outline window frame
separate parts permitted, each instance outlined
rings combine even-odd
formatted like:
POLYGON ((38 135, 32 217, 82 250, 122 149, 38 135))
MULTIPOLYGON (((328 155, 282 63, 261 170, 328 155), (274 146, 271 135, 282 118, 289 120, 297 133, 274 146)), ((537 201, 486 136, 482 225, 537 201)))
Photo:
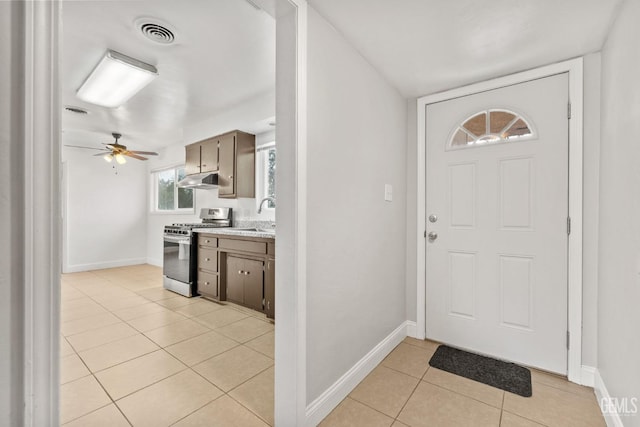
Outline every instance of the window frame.
POLYGON ((193 215, 196 211, 196 196, 195 189, 191 189, 193 196, 193 204, 191 208, 178 208, 178 191, 179 187, 177 186, 178 178, 178 170, 187 168, 184 163, 180 163, 155 169, 150 172, 150 214, 161 215, 193 215), (169 210, 159 209, 158 204, 159 197, 158 196, 158 179, 160 174, 169 170, 174 170, 174 209, 169 210))
MULTIPOLYGON (((268 169, 267 165, 268 157, 267 153, 273 148, 276 152, 276 165, 277 163, 277 148, 276 141, 272 141, 256 147, 256 172, 255 176, 256 178, 255 182, 256 190, 256 210, 259 209, 260 202, 266 197, 271 197, 268 193, 268 169)), ((275 212, 275 206, 271 208, 267 202, 263 207, 262 212, 275 212)))

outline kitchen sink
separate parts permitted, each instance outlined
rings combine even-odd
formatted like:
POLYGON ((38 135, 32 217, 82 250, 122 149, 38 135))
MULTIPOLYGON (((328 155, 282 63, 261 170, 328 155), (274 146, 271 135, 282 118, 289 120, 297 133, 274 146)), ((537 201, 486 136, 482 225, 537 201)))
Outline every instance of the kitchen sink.
POLYGON ((270 229, 262 228, 232 228, 229 230, 245 231, 256 232, 271 233, 275 233, 275 229, 271 228, 270 229))

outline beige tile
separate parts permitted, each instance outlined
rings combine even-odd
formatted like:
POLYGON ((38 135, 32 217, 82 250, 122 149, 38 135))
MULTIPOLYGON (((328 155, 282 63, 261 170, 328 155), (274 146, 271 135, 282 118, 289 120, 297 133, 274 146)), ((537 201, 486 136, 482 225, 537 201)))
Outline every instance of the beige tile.
POLYGON ((184 316, 170 311, 165 312, 160 312, 151 314, 130 320, 127 322, 132 326, 142 332, 149 331, 173 323, 187 319, 184 316))
POLYGON ((401 343, 383 360, 382 365, 389 367, 417 378, 422 378, 428 367, 429 367, 428 362, 432 355, 431 351, 427 349, 410 345, 405 343, 401 343))
POLYGON ((156 313, 163 312, 168 312, 169 310, 153 302, 148 302, 142 305, 122 309, 113 311, 113 315, 114 314, 122 320, 127 321, 137 318, 156 313))
POLYGON ((244 318, 248 317, 248 315, 227 307, 193 318, 195 321, 199 322, 208 327, 212 329, 215 329, 240 320, 244 318))
POLYGON ((238 346, 226 352, 205 361, 192 368, 225 392, 229 391, 264 370, 273 365, 273 360, 244 346, 238 346))
POLYGON ((68 342, 65 337, 61 336, 60 337, 60 357, 64 357, 72 354, 76 354, 73 348, 68 342))
POLYGON ((61 322, 68 322, 93 316, 103 313, 107 313, 107 310, 97 303, 92 301, 73 308, 69 308, 61 307, 61 322))
POLYGON ((157 304, 164 306, 165 308, 174 309, 181 307, 187 306, 195 303, 198 300, 195 298, 189 298, 182 296, 178 295, 172 298, 164 299, 157 301, 157 304))
POLYGON ((187 365, 192 366, 233 348, 240 344, 215 332, 210 332, 170 346, 165 349, 187 365))
POLYGON ((510 413, 503 410, 502 414, 500 427, 538 427, 542 426, 542 425, 510 413))
POLYGON ((86 306, 93 306, 91 305, 100 306, 90 298, 85 295, 80 293, 79 291, 74 291, 81 294, 83 296, 69 300, 61 299, 61 312, 63 313, 67 311, 72 310, 86 306))
POLYGON ((117 297, 112 299, 104 300, 101 304, 110 311, 114 311, 122 309, 140 306, 148 303, 148 300, 144 298, 134 294, 134 296, 123 298, 117 297))
POLYGON ((186 366, 173 357, 162 350, 158 350, 135 359, 130 360, 97 373, 96 377, 106 390, 113 400, 117 400, 142 388, 166 378, 187 368, 186 366))
POLYGON ((395 418, 409 398, 416 386, 419 380, 410 376, 382 366, 377 366, 348 396, 358 401, 391 417, 395 418))
POLYGON ((271 367, 247 381, 233 390, 229 394, 236 400, 256 414, 270 425, 274 426, 274 367, 271 367))
POLYGON ((79 355, 92 372, 96 372, 126 361, 160 349, 157 345, 147 338, 139 334, 96 347, 79 353, 79 355))
POLYGON ((274 359, 274 346, 275 332, 270 332, 245 343, 245 345, 273 359, 274 359))
POLYGON ((174 298, 177 294, 173 292, 166 290, 162 288, 153 288, 151 289, 147 289, 136 292, 141 296, 151 301, 157 301, 169 298, 174 298))
POLYGON ((114 404, 109 405, 104 407, 64 425, 66 427, 130 427, 130 425, 126 419, 114 404))
POLYGON ((224 395, 180 421, 173 426, 178 427, 266 427, 269 426, 250 411, 226 395, 224 395))
POLYGON ((391 427, 410 427, 406 425, 407 424, 401 423, 402 422, 396 420, 392 425, 391 427))
POLYGON ((501 408, 503 399, 504 391, 479 382, 434 368, 430 367, 423 379, 425 381, 430 383, 480 401, 495 407, 501 408))
POLYGON ((61 331, 63 335, 68 336, 99 328, 105 326, 121 322, 117 317, 110 313, 102 313, 97 315, 62 323, 61 326, 61 331))
POLYGON ((425 382, 421 382, 398 417, 398 420, 413 427, 430 426, 436 425, 444 427, 449 426, 490 427, 499 425, 501 410, 475 400, 425 382))
POLYGON ((429 350, 433 354, 436 350, 440 344, 433 341, 427 340, 420 340, 410 337, 406 337, 403 341, 404 343, 422 348, 429 350))
POLYGON ((138 334, 139 332, 125 323, 122 322, 78 334, 67 337, 68 342, 72 345, 76 352, 82 351, 118 340, 124 338, 138 334))
POLYGON ((565 427, 578 426, 604 426, 605 423, 595 397, 586 397, 571 393, 536 382, 533 385, 533 396, 526 398, 507 392, 505 394, 503 409, 511 413, 548 426, 561 426, 565 427))
POLYGON ((274 326, 271 324, 252 317, 246 317, 246 318, 219 328, 216 331, 236 341, 243 343, 260 336, 266 333, 274 330, 274 326))
POLYGON ((126 397, 116 402, 127 418, 135 427, 158 427, 169 426, 222 395, 221 391, 191 370, 185 370, 126 397))
POLYGON ((224 308, 224 306, 207 300, 200 299, 191 304, 187 305, 176 308, 174 311, 188 317, 195 317, 215 311, 224 308))
POLYGON ((347 397, 320 423, 319 427, 347 427, 360 426, 383 427, 390 427, 394 421, 393 419, 352 399, 347 397))
POLYGON ((531 375, 532 383, 539 383, 556 388, 561 389, 561 390, 591 398, 595 395, 594 389, 569 382, 566 377, 562 377, 554 374, 548 373, 534 369, 530 369, 531 375))
POLYGON ((60 383, 63 384, 70 382, 83 377, 89 375, 90 373, 80 358, 75 354, 71 354, 71 355, 60 358, 60 383))
POLYGON ((78 290, 70 287, 68 286, 62 286, 61 289, 61 300, 63 303, 71 301, 77 299, 81 299, 86 297, 86 295, 78 290))
POLYGON ((94 377, 90 375, 63 385, 60 388, 60 420, 62 424, 75 419, 92 412, 112 402, 94 377))
POLYGON ((178 322, 172 323, 168 325, 146 332, 145 335, 161 347, 165 347, 203 334, 211 330, 199 323, 187 319, 178 322))

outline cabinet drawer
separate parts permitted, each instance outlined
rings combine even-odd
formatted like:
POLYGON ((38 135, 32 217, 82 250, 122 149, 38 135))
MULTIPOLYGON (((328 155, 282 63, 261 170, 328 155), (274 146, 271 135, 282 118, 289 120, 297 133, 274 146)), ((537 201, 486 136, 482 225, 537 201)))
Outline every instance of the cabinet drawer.
POLYGON ((198 292, 210 296, 217 298, 219 297, 218 286, 218 275, 210 273, 202 270, 198 270, 197 289, 198 292))
POLYGON ((204 234, 200 233, 198 237, 198 242, 199 246, 202 246, 216 248, 218 247, 218 239, 208 234, 204 234))
POLYGON ((198 268, 206 270, 213 272, 217 272, 217 249, 210 249, 203 246, 198 249, 198 268))
POLYGON ((234 251, 251 252, 262 254, 267 254, 267 242, 260 242, 240 240, 226 239, 221 238, 219 241, 219 246, 221 249, 225 249, 234 251))

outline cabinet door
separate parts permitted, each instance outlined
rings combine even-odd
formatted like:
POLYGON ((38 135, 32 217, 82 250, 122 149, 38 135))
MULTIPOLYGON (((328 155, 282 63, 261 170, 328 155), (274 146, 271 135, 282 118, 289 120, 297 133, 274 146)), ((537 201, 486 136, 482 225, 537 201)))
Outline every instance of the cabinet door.
POLYGON ((244 281, 245 277, 244 272, 244 259, 229 255, 227 258, 226 291, 227 300, 241 304, 245 304, 244 297, 244 281))
POLYGON ((268 318, 274 319, 275 315, 275 259, 268 259, 265 270, 264 285, 264 312, 268 318))
POLYGON ((218 139, 210 139, 201 143, 201 148, 200 161, 201 165, 200 169, 202 173, 207 172, 213 172, 218 171, 218 139))
POLYGON ((263 311, 263 294, 264 272, 264 263, 261 261, 245 259, 243 268, 244 274, 244 304, 248 307, 258 311, 263 311))
POLYGON ((218 192, 219 197, 224 197, 231 198, 235 197, 235 161, 236 143, 234 134, 230 134, 219 138, 218 163, 219 163, 218 192))
POLYGON ((185 174, 188 175, 196 174, 201 172, 200 165, 200 144, 192 144, 185 147, 186 149, 185 174))

